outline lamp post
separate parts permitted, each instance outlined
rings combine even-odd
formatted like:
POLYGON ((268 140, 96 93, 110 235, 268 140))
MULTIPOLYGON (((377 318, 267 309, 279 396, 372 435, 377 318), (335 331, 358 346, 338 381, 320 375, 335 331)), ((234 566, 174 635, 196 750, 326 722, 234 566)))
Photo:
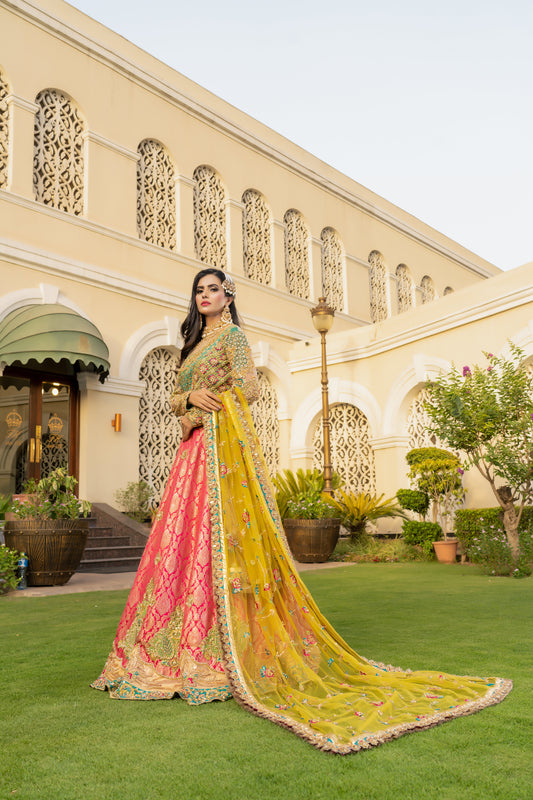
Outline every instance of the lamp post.
POLYGON ((311 309, 312 320, 315 328, 321 335, 321 354, 322 372, 321 376, 322 394, 322 416, 323 432, 324 454, 324 491, 329 494, 333 494, 332 485, 332 476, 330 430, 327 368, 326 349, 326 334, 330 329, 333 323, 335 313, 334 309, 327 305, 324 297, 320 297, 318 305, 311 309))

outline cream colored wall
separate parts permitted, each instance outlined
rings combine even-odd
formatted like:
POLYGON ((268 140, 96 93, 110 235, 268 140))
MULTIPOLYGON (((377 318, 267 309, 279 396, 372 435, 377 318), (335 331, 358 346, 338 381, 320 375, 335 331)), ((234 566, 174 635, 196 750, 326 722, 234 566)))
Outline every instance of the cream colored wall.
MULTIPOLYGON (((0 2, 1 70, 10 87, 10 161, 8 190, 0 190, 0 319, 18 302, 49 302, 51 297, 74 305, 97 326, 110 350, 111 376, 104 388, 82 377, 80 484, 89 499, 112 502, 114 490, 136 476, 138 439, 136 424, 139 392, 138 367, 144 355, 157 346, 179 347, 178 328, 186 313, 193 276, 203 265, 195 258, 192 205, 194 168, 202 164, 212 165, 220 174, 226 187, 229 267, 238 285, 238 303, 258 366, 267 372, 280 397, 281 464, 309 463, 310 432, 297 453, 291 443, 299 426, 299 409, 319 388, 314 335, 309 311, 320 293, 320 233, 327 225, 339 232, 346 255, 346 313, 336 315, 335 332, 329 335, 332 374, 340 398, 348 396, 381 420, 395 378, 427 352, 435 358, 446 334, 446 354, 453 352, 446 328, 439 332, 438 320, 451 314, 467 321, 470 307, 495 279, 498 269, 174 71, 60 0, 0 2), (36 94, 44 88, 55 88, 70 95, 85 119, 85 204, 80 218, 35 203, 32 184, 33 132, 36 94), (177 249, 174 253, 139 240, 136 228, 136 168, 138 143, 152 137, 163 143, 176 163, 177 249), (383 254, 390 276, 392 314, 396 314, 394 271, 399 263, 407 263, 417 283, 427 274, 433 278, 439 295, 448 284, 461 292, 378 325, 369 326, 368 254, 376 248, 383 254), (273 214, 273 286, 261 286, 243 276, 241 195, 249 187, 264 193, 273 214), (284 213, 290 208, 297 208, 305 218, 311 234, 312 301, 290 297, 285 289, 284 213), (115 413, 123 413, 123 431, 116 435, 109 422, 115 413)), ((396 488, 403 462, 398 444, 385 437, 380 423, 376 427, 379 486, 396 488)), ((458 353, 463 349, 459 334, 452 342, 458 353)))

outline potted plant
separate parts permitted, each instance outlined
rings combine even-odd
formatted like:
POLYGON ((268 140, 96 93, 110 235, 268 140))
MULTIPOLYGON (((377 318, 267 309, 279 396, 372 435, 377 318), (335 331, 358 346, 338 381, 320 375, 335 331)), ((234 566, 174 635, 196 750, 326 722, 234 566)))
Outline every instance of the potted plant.
POLYGON ((0 595, 5 594, 16 587, 19 581, 17 571, 19 558, 20 554, 15 550, 10 548, 1 543, 0 548, 0 595))
POLYGON ((32 479, 25 484, 23 494, 14 497, 10 510, 10 519, 5 522, 5 540, 7 545, 25 553, 28 558, 28 585, 48 586, 65 584, 78 568, 85 546, 88 533, 88 515, 91 508, 90 503, 78 499, 74 492, 77 482, 73 476, 69 476, 64 468, 59 468, 37 482, 32 479))
POLYGON ((328 501, 337 511, 343 525, 349 530, 352 541, 365 532, 366 524, 382 518, 406 517, 405 513, 393 497, 383 501, 384 493, 379 496, 365 492, 346 492, 339 488, 336 492, 335 496, 328 501))
MULTIPOLYGON (((409 476, 419 493, 427 498, 419 507, 425 506, 423 514, 424 518, 429 507, 431 510, 432 522, 436 531, 439 527, 443 534, 443 538, 436 538, 433 545, 438 560, 444 563, 455 563, 458 541, 452 532, 455 510, 464 497, 464 491, 461 478, 463 472, 459 458, 452 452, 435 447, 413 449, 407 453, 406 459, 410 467, 409 476)), ((401 504, 408 509, 409 505, 401 504)), ((404 502, 410 502, 404 497, 404 502)), ((412 500, 417 505, 416 498, 412 500)))
MULTIPOLYGON (((276 500, 289 546, 296 561, 307 563, 319 563, 327 561, 335 548, 338 540, 341 521, 336 510, 329 501, 329 495, 324 495, 324 477, 318 469, 310 470, 299 469, 295 472, 287 470, 275 476, 273 480, 276 491, 276 500)), ((332 481, 334 488, 339 486, 341 482, 340 476, 334 473, 332 481)))

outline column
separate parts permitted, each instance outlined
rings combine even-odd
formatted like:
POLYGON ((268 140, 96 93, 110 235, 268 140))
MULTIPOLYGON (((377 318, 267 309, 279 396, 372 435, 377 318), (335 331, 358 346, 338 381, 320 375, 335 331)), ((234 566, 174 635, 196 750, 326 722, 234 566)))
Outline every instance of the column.
POLYGON ((194 193, 195 181, 181 174, 176 177, 177 232, 177 251, 181 254, 190 258, 196 258, 194 242, 194 193))
POLYGON ((243 258, 243 204, 230 199, 226 201, 226 229, 227 257, 228 271, 233 275, 244 275, 243 258))
POLYGON ((286 279, 285 232, 285 225, 282 221, 274 220, 272 224, 273 251, 272 270, 272 286, 282 291, 287 291, 286 279))
POLYGON ((38 107, 35 103, 27 101, 21 97, 12 94, 7 97, 9 112, 9 149, 8 172, 8 191, 30 199, 34 199, 33 180, 34 120, 38 107))

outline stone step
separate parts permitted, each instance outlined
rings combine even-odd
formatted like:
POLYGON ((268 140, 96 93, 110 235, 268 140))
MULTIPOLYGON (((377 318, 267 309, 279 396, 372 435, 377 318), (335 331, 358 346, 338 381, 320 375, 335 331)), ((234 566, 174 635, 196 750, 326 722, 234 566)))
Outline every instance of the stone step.
POLYGON ((93 537, 111 537, 115 535, 114 530, 111 526, 95 526, 93 527, 89 527, 88 539, 91 539, 93 537))
POLYGON ((130 540, 128 536, 94 536, 88 535, 86 548, 104 548, 122 546, 127 546, 130 544, 130 540))
POLYGON ((124 546, 100 547, 86 547, 83 556, 83 562, 93 560, 110 560, 123 557, 140 559, 145 549, 141 546, 122 545, 124 546))
POLYGON ((77 571, 84 572, 109 573, 130 571, 135 572, 139 566, 140 557, 128 558, 119 558, 93 559, 82 561, 77 571))

